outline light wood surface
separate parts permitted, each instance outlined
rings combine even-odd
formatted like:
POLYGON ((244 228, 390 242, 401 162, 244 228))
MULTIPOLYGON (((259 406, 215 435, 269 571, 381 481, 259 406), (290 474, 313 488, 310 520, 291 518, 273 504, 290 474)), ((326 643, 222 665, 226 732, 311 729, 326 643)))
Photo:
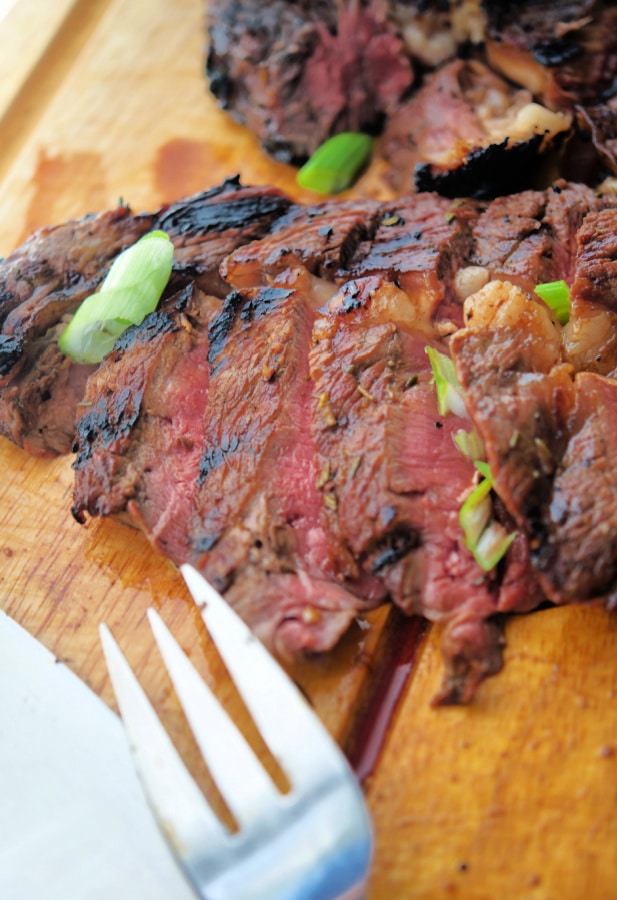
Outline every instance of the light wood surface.
MULTIPOLYGON (((512 619, 507 628, 507 662, 503 673, 482 686, 471 708, 434 710, 429 704, 440 680, 439 628, 429 630, 404 690, 378 763, 364 784, 376 831, 376 854, 369 900, 420 898, 613 898, 617 896, 617 629, 615 619, 600 609, 571 607, 512 619)), ((275 183, 301 199, 314 199, 296 188, 293 169, 270 161, 251 136, 215 107, 203 78, 204 6, 196 0, 19 0, 0 25, 0 255, 8 252, 36 227, 116 205, 120 196, 138 211, 201 190, 239 171, 245 183, 275 183)), ((223 699, 237 712, 237 705, 177 572, 138 533, 106 520, 79 526, 70 516, 72 476, 69 459, 39 461, 1 440, 0 606, 37 636, 111 705, 113 701, 98 642, 97 627, 103 619, 110 625, 174 735, 181 741, 182 721, 155 652, 144 615, 149 604, 159 609, 198 667, 221 687, 223 699)), ((368 628, 354 627, 333 655, 298 665, 293 672, 331 732, 345 746, 367 697, 383 670, 396 621, 385 608, 371 617, 368 628)), ((376 164, 355 188, 357 194, 385 195, 376 164)), ((195 751, 185 742, 185 754, 196 768, 195 751)))

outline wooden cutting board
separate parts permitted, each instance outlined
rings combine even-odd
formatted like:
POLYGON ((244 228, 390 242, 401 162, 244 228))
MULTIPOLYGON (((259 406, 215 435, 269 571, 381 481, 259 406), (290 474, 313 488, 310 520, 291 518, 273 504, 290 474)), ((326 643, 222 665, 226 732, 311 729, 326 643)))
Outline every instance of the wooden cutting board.
MULTIPOLYGON (((615 898, 617 892, 617 623, 600 608, 569 608, 513 618, 507 626, 506 666, 502 674, 483 685, 471 707, 435 710, 429 705, 441 678, 439 627, 426 630, 413 665, 392 670, 405 623, 386 608, 354 627, 331 656, 301 664, 291 670, 338 741, 353 755, 359 732, 382 735, 374 698, 380 691, 389 705, 395 695, 385 689, 388 672, 400 679, 400 699, 377 758, 363 757, 364 786, 376 829, 376 853, 369 900, 448 897, 473 898, 615 898)), ((8 252, 36 227, 113 206, 122 198, 139 211, 196 192, 240 171, 245 183, 275 183, 301 200, 316 199, 296 188, 293 169, 270 161, 250 135, 214 106, 203 76, 205 7, 197 0, 18 0, 0 24, 0 255, 8 252)), ((179 576, 170 563, 155 554, 140 534, 105 520, 79 526, 70 516, 72 476, 69 459, 39 461, 0 439, 2 482, 0 488, 0 606, 37 636, 111 705, 113 701, 98 642, 98 623, 107 620, 191 764, 197 770, 196 752, 186 739, 175 699, 163 674, 144 617, 147 606, 157 607, 200 670, 214 680, 232 711, 239 709, 179 576)), ((358 195, 387 195, 377 163, 354 189, 358 195)), ((205 790, 210 790, 206 774, 197 772, 205 790)))

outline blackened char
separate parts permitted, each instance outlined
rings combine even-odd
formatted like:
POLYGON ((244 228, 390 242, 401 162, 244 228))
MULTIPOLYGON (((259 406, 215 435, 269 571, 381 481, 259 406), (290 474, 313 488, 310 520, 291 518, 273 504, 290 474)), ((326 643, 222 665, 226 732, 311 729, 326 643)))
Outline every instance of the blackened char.
POLYGON ((537 163, 559 146, 570 125, 570 119, 530 105, 533 99, 529 91, 514 87, 477 60, 456 59, 429 74, 421 86, 388 120, 381 142, 381 152, 389 165, 388 178, 398 192, 435 190, 446 196, 493 197, 523 189, 533 183, 532 173, 541 169, 537 163))
POLYGON ((440 702, 459 702, 470 698, 481 679, 501 666, 499 630, 494 616, 508 608, 538 603, 538 592, 530 572, 524 540, 511 551, 501 571, 484 574, 465 545, 459 522, 461 499, 474 486, 474 464, 458 451, 452 436, 468 424, 455 416, 440 416, 425 345, 441 346, 427 319, 416 311, 412 297, 375 276, 349 282, 334 296, 315 324, 310 363, 315 389, 312 424, 318 464, 323 516, 336 540, 340 577, 357 577, 361 572, 381 580, 393 601, 406 611, 447 623, 444 636, 447 671, 440 702))
POLYGON ((206 66, 211 89, 221 105, 252 130, 273 156, 287 162, 305 159, 330 135, 343 131, 374 131, 380 127, 386 114, 394 108, 413 80, 413 69, 400 37, 381 3, 352 3, 342 0, 334 4, 281 0, 264 4, 254 0, 213 0, 208 5, 209 47, 206 66))
POLYGON ((154 227, 167 232, 174 245, 174 267, 172 282, 177 279, 192 281, 203 291, 224 298, 228 288, 219 273, 220 263, 238 247, 257 240, 267 233, 276 221, 287 212, 291 204, 291 200, 275 187, 242 186, 238 177, 227 179, 220 185, 167 206, 156 215, 154 227))

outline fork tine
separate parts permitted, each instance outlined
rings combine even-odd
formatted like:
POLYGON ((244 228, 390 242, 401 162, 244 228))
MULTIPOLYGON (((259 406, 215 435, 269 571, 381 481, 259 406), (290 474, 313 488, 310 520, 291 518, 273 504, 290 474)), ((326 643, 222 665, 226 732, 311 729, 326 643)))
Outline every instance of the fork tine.
POLYGON ((281 795, 240 731, 224 710, 208 686, 202 679, 156 612, 149 608, 148 617, 168 672, 201 752, 217 785, 238 825, 244 829, 266 810, 275 808, 281 795))
POLYGON ((146 795, 167 838, 178 856, 184 860, 194 858, 203 860, 205 854, 215 859, 228 844, 229 835, 209 806, 188 771, 106 625, 102 624, 98 628, 112 684, 146 795))
POLYGON ((326 729, 307 704, 305 699, 291 679, 210 584, 192 567, 186 564, 180 568, 191 594, 236 686, 270 750, 295 787, 307 787, 332 776, 350 773, 344 757, 326 729))

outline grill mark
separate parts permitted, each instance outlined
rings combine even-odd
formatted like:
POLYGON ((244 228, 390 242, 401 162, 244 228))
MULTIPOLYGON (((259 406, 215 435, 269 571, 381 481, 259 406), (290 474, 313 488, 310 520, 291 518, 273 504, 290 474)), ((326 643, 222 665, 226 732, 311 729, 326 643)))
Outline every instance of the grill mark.
POLYGON ((227 435, 222 438, 221 444, 217 447, 208 447, 204 452, 200 461, 198 481, 198 486, 202 485, 209 473, 223 464, 227 455, 236 451, 240 445, 240 440, 236 435, 230 437, 227 435))
POLYGON ((96 403, 80 420, 77 425, 78 441, 73 449, 78 452, 72 467, 76 470, 85 466, 91 456, 94 443, 100 438, 106 446, 110 446, 113 442, 129 434, 140 415, 143 396, 143 390, 132 390, 126 388, 121 391, 102 397, 96 403))
POLYGON ((219 203, 208 203, 212 199, 240 189, 239 180, 228 180, 203 196, 204 202, 199 204, 189 203, 173 207, 159 217, 156 227, 177 235, 219 233, 235 229, 245 230, 254 222, 266 224, 282 215, 289 209, 290 199, 274 194, 260 194, 236 198, 232 196, 219 203))
POLYGON ((278 304, 284 302, 293 292, 284 289, 267 287, 257 291, 252 297, 237 291, 232 291, 226 297, 221 311, 210 324, 208 331, 209 346, 208 361, 210 365, 214 366, 216 360, 219 356, 238 318, 245 323, 255 321, 269 314, 278 304))
POLYGON ((4 376, 10 373, 11 369, 18 363, 23 351, 23 340, 17 336, 0 335, 0 376, 4 376))

